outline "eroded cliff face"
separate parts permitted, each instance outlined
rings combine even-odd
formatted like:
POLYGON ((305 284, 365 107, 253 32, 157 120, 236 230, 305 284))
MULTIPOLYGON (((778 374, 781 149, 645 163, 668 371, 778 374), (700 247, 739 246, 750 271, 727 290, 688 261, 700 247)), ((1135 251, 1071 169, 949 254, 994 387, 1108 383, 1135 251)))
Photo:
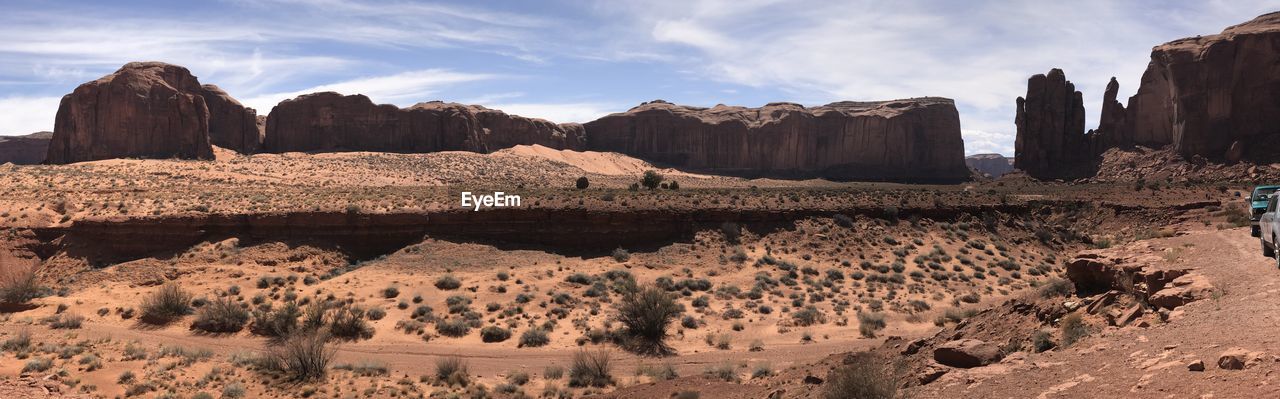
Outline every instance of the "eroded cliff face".
POLYGON ((239 102, 216 85, 207 84, 202 86, 201 94, 204 99, 210 115, 209 128, 209 140, 211 144, 236 151, 243 154, 250 154, 258 152, 262 144, 263 136, 257 125, 258 116, 255 109, 243 107, 239 102))
POLYGON ((47 154, 50 140, 52 136, 52 132, 39 132, 21 136, 0 136, 0 164, 11 163, 17 165, 26 165, 39 164, 43 162, 47 154))
POLYGON ((1015 145, 1015 167, 1038 179, 1055 179, 1084 177, 1092 174, 1092 165, 1094 157, 1090 138, 1085 135, 1085 116, 1082 95, 1066 77, 1063 70, 1054 68, 1049 73, 1033 75, 1029 80, 1026 97, 1017 97, 1015 123, 1017 130, 1015 145))
POLYGON ((209 138, 209 115, 200 83, 186 68, 157 62, 136 62, 124 65, 121 69, 100 79, 82 84, 62 99, 56 118, 54 132, 46 159, 47 163, 58 164, 116 158, 158 158, 213 159, 209 138))
MULTIPOLYGON (((1183 157, 1199 156, 1216 160, 1225 160, 1233 143, 1275 139, 1280 133, 1280 13, 1269 13, 1245 23, 1227 28, 1221 34, 1182 39, 1155 47, 1138 91, 1129 101, 1130 127, 1134 143, 1155 146, 1172 144, 1183 157)), ((1274 152, 1264 146, 1246 146, 1246 157, 1275 159, 1274 152)))
POLYGON ((955 181, 969 178, 964 161, 958 114, 952 100, 939 98, 918 98, 879 102, 839 102, 811 108, 789 103, 772 103, 760 108, 724 106, 705 108, 675 105, 662 101, 655 101, 584 124, 589 150, 618 152, 669 165, 711 172, 751 176, 820 177, 842 180, 955 181))
POLYGON ((581 127, 575 124, 560 125, 540 119, 525 118, 478 106, 439 102, 420 103, 403 109, 390 105, 379 105, 362 95, 343 95, 331 92, 304 95, 282 102, 274 108, 267 118, 264 152, 369 151, 412 153, 455 150, 487 152, 522 144, 539 144, 556 149, 580 149, 583 141, 581 127))

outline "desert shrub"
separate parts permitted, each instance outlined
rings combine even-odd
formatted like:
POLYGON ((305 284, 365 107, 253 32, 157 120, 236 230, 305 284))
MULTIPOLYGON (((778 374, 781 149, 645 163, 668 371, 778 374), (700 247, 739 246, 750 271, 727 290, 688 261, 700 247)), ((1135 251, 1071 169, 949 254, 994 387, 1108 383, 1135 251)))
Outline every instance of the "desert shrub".
POLYGON ((350 371, 354 374, 360 376, 384 376, 389 375, 389 370, 386 364, 378 361, 365 360, 357 363, 340 364, 333 368, 337 369, 350 371))
POLYGON ((622 248, 617 248, 612 252, 612 256, 615 261, 620 262, 625 262, 630 259, 630 255, 628 251, 622 248))
POLYGON ((1050 333, 1045 331, 1036 331, 1031 337, 1033 351, 1038 353, 1049 350, 1056 346, 1050 333))
POLYGON ((347 340, 366 339, 371 338, 374 333, 373 327, 369 325, 365 319, 365 313, 363 309, 357 306, 348 305, 339 307, 333 311, 328 325, 330 334, 334 337, 347 340))
POLYGON ((438 333, 445 336, 454 337, 461 337, 465 336, 469 333, 470 327, 464 320, 456 319, 441 319, 436 322, 435 327, 438 333))
POLYGON ((0 349, 17 352, 29 349, 31 344, 31 334, 29 329, 24 328, 19 330, 14 336, 6 340, 2 343, 0 343, 0 349))
POLYGON ((380 320, 386 316, 386 312, 383 308, 379 307, 373 307, 366 312, 366 317, 370 320, 376 321, 380 320))
POLYGON ((649 377, 653 380, 658 381, 662 381, 671 380, 679 377, 679 374, 672 364, 668 363, 657 366, 642 365, 637 371, 638 374, 642 374, 649 377))
POLYGON ((231 399, 236 399, 245 397, 246 393, 246 389, 243 384, 239 383, 230 383, 223 387, 222 394, 222 398, 231 399))
POLYGON ((435 375, 436 380, 442 383, 453 386, 466 386, 469 382, 469 367, 467 362, 462 358, 458 356, 449 356, 437 359, 435 363, 436 368, 435 375))
POLYGON ((1089 334, 1088 326, 1084 322, 1082 316, 1078 313, 1072 313, 1063 317, 1060 322, 1061 334, 1061 340, 1064 347, 1072 345, 1089 334))
POLYGON ((277 338, 287 336, 298 328, 298 319, 301 314, 299 307, 294 302, 286 302, 283 306, 277 309, 255 310, 253 314, 253 321, 249 331, 255 334, 264 336, 277 338))
POLYGON ((281 371, 293 381, 304 381, 320 379, 326 375, 328 366, 335 354, 335 349, 327 344, 328 336, 324 331, 306 331, 292 334, 277 344, 269 345, 267 362, 271 364, 271 368, 281 371))
POLYGON ((550 340, 546 331, 540 328, 531 328, 522 333, 519 342, 519 346, 524 347, 539 347, 547 345, 550 341, 550 340))
POLYGON ((601 388, 606 387, 615 383, 611 374, 611 354, 606 350, 591 351, 581 350, 573 355, 569 372, 569 387, 594 387, 601 388))
POLYGON ((53 365, 53 358, 42 358, 34 358, 28 361, 20 371, 24 373, 31 372, 42 372, 50 369, 53 365))
POLYGON ((736 366, 732 363, 726 362, 715 366, 710 366, 704 371, 704 375, 714 378, 718 378, 727 382, 738 382, 739 378, 736 366))
POLYGON ((839 226, 847 228, 853 227, 853 219, 847 215, 841 214, 836 214, 833 218, 835 223, 839 226))
POLYGON ((664 178, 664 176, 654 170, 645 171, 641 180, 641 185, 651 190, 658 188, 661 184, 664 178))
POLYGON ((510 338, 512 334, 510 330, 508 329, 496 326, 487 326, 481 329, 480 334, 483 342, 490 343, 505 341, 510 338))
POLYGON ((895 375, 885 369, 885 362, 866 354, 861 354, 851 361, 846 361, 844 366, 834 369, 829 373, 825 382, 826 386, 822 396, 827 399, 893 399, 897 396, 898 379, 895 375))
POLYGON ((139 307, 141 311, 141 321, 153 324, 165 324, 175 319, 191 313, 192 309, 190 305, 192 298, 191 294, 183 290, 175 283, 169 283, 162 286, 145 298, 139 307))
POLYGON ((624 296, 618 307, 618 320, 623 324, 624 348, 635 353, 643 355, 663 356, 671 353, 671 348, 665 344, 668 326, 683 310, 671 294, 655 286, 646 286, 624 296))
POLYGON ((53 316, 50 320, 48 324, 50 328, 57 329, 80 329, 85 318, 83 316, 75 314, 61 314, 53 316))
POLYGON ((1039 289, 1040 296, 1043 298, 1062 297, 1070 295, 1074 287, 1073 283, 1069 280, 1058 278, 1053 278, 1044 283, 1039 289))
POLYGON ((884 314, 876 312, 861 312, 857 315, 859 322, 859 332, 863 337, 874 338, 877 331, 885 328, 886 324, 884 314))
POLYGON ((436 288, 444 290, 452 290, 461 287, 461 281, 455 277, 451 275, 446 274, 436 280, 434 284, 436 288))
POLYGON ((0 303, 9 304, 23 304, 42 295, 45 290, 39 285, 35 265, 27 264, 17 264, 17 262, 0 263, 0 303))
POLYGON ((400 294, 398 287, 394 286, 389 286, 383 289, 382 293, 385 298, 397 298, 400 294))
POLYGON ((584 176, 582 176, 577 179, 575 183, 575 187, 580 190, 582 190, 588 188, 590 183, 589 182, 588 178, 584 176))
POLYGON ((796 325, 801 326, 809 326, 822 323, 825 319, 825 317, 815 306, 808 306, 803 309, 795 311, 792 315, 796 325))
POLYGON ((196 320, 191 324, 192 329, 216 333, 227 333, 240 331, 249 320, 250 316, 249 312, 237 302, 228 297, 220 297, 200 308, 196 313, 196 320))

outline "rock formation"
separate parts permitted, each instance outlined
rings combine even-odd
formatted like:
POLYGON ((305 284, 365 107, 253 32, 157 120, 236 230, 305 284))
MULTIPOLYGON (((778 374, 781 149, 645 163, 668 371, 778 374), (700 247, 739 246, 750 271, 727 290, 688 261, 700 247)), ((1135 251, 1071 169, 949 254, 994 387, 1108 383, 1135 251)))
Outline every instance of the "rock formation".
MULTIPOLYGON (((1019 98, 1017 167, 1038 178, 1086 177, 1094 172, 1087 165, 1098 163, 1105 150, 1137 145, 1156 148, 1169 146, 1186 160, 1201 158, 1215 161, 1236 162, 1243 160, 1267 163, 1280 161, 1280 153, 1270 150, 1280 144, 1280 73, 1280 16, 1279 12, 1262 15, 1248 22, 1227 28, 1221 34, 1180 39, 1155 47, 1136 94, 1129 98, 1127 108, 1117 101, 1118 82, 1113 77, 1106 88, 1098 128, 1077 141, 1075 122, 1065 123, 1067 140, 1058 142, 1057 114, 1050 114, 1056 124, 1046 125, 1031 119, 1045 115, 1030 115, 1019 98)), ((1037 78, 1033 77, 1028 89, 1028 104, 1034 91, 1039 91, 1037 78)), ((1028 108, 1038 109, 1045 104, 1038 103, 1028 108)), ((1071 110, 1075 105, 1061 105, 1071 110)))
POLYGON ((1013 163, 1013 158, 1009 158, 999 154, 977 154, 965 157, 965 162, 967 166, 981 174, 989 176, 994 178, 999 177, 1014 170, 1013 163))
POLYGON ((801 177, 823 177, 841 180, 955 181, 969 178, 964 164, 958 114, 952 100, 939 97, 876 102, 839 102, 811 108, 789 103, 771 103, 759 109, 719 105, 711 108, 674 105, 660 100, 643 104, 623 113, 612 114, 584 125, 590 150, 618 152, 669 165, 710 172, 754 176, 801 177))
POLYGON ((522 144, 538 144, 557 149, 580 149, 584 140, 582 127, 577 124, 558 125, 544 120, 525 118, 478 106, 439 102, 422 103, 403 109, 390 105, 377 105, 363 95, 346 96, 331 92, 304 95, 282 102, 274 108, 267 118, 264 152, 317 151, 376 151, 410 153, 456 150, 487 152, 522 144))
POLYGON ((258 151, 263 141, 262 133, 258 127, 258 117, 254 109, 245 107, 219 87, 211 84, 202 85, 201 94, 205 100, 210 115, 209 126, 209 140, 211 144, 230 149, 245 154, 251 154, 258 151))
MULTIPOLYGON (((1172 144, 1183 157, 1199 156, 1217 160, 1224 159, 1234 142, 1252 144, 1264 140, 1270 141, 1280 135, 1280 97, 1277 90, 1280 85, 1280 13, 1269 13, 1248 22, 1225 29, 1221 34, 1181 39, 1155 47, 1137 93, 1129 99, 1129 127, 1135 143, 1152 146, 1172 144)), ((1273 147, 1244 145, 1245 158, 1275 159, 1273 147)))
POLYGON ((50 143, 46 162, 56 164, 126 157, 157 158, 212 159, 213 155, 209 142, 209 113, 200 83, 186 68, 157 62, 137 62, 127 64, 114 73, 81 85, 62 98, 55 122, 54 134, 50 143))
POLYGON ((1128 146, 1133 144, 1133 140, 1129 133, 1126 121, 1126 109, 1117 99, 1119 84, 1115 77, 1112 77, 1105 89, 1098 128, 1089 135, 1095 137, 1093 145, 1098 149, 1128 146))
POLYGON ((1085 134, 1085 118, 1082 95, 1066 77, 1062 70, 1054 68, 1047 74, 1036 74, 1029 79, 1026 98, 1018 97, 1015 121, 1017 132, 1015 147, 1015 167, 1038 179, 1078 178, 1090 175, 1094 158, 1089 138, 1085 134))
POLYGON ((42 163, 46 157, 52 132, 38 132, 22 136, 0 136, 0 164, 11 163, 17 165, 29 165, 42 163))

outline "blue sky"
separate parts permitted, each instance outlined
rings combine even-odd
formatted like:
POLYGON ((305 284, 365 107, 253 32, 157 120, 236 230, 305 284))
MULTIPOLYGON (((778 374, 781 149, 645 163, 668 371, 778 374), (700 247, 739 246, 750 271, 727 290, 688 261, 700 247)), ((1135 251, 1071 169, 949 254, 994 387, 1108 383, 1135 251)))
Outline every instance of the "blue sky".
POLYGON ((1095 124, 1104 86, 1112 75, 1120 80, 1122 98, 1133 94, 1152 46, 1181 37, 1213 33, 1280 7, 1278 1, 999 1, 790 1, 760 0, 423 2, 340 0, 235 0, 200 2, 196 6, 172 1, 0 1, 0 136, 51 130, 59 98, 79 84, 111 72, 127 61, 158 60, 187 66, 204 83, 215 83, 264 115, 279 100, 319 90, 369 94, 375 101, 405 106, 434 99, 480 104, 517 114, 567 122, 583 122, 654 99, 701 106, 720 104, 758 106, 777 100, 819 105, 838 100, 874 100, 941 95, 957 100, 968 154, 997 151, 1012 156, 1014 98, 1024 94, 1027 76, 1060 67, 1084 94, 1090 127, 1095 124))

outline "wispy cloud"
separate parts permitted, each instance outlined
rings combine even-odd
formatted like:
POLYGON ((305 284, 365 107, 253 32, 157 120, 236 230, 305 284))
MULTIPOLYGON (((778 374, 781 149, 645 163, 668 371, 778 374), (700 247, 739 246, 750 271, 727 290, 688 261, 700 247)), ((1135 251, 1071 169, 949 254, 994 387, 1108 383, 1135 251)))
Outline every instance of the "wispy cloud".
POLYGON ((546 119, 557 123, 575 122, 582 123, 597 119, 608 114, 625 110, 620 105, 610 103, 577 102, 579 103, 514 103, 482 104, 487 107, 501 110, 507 113, 526 117, 546 119))

